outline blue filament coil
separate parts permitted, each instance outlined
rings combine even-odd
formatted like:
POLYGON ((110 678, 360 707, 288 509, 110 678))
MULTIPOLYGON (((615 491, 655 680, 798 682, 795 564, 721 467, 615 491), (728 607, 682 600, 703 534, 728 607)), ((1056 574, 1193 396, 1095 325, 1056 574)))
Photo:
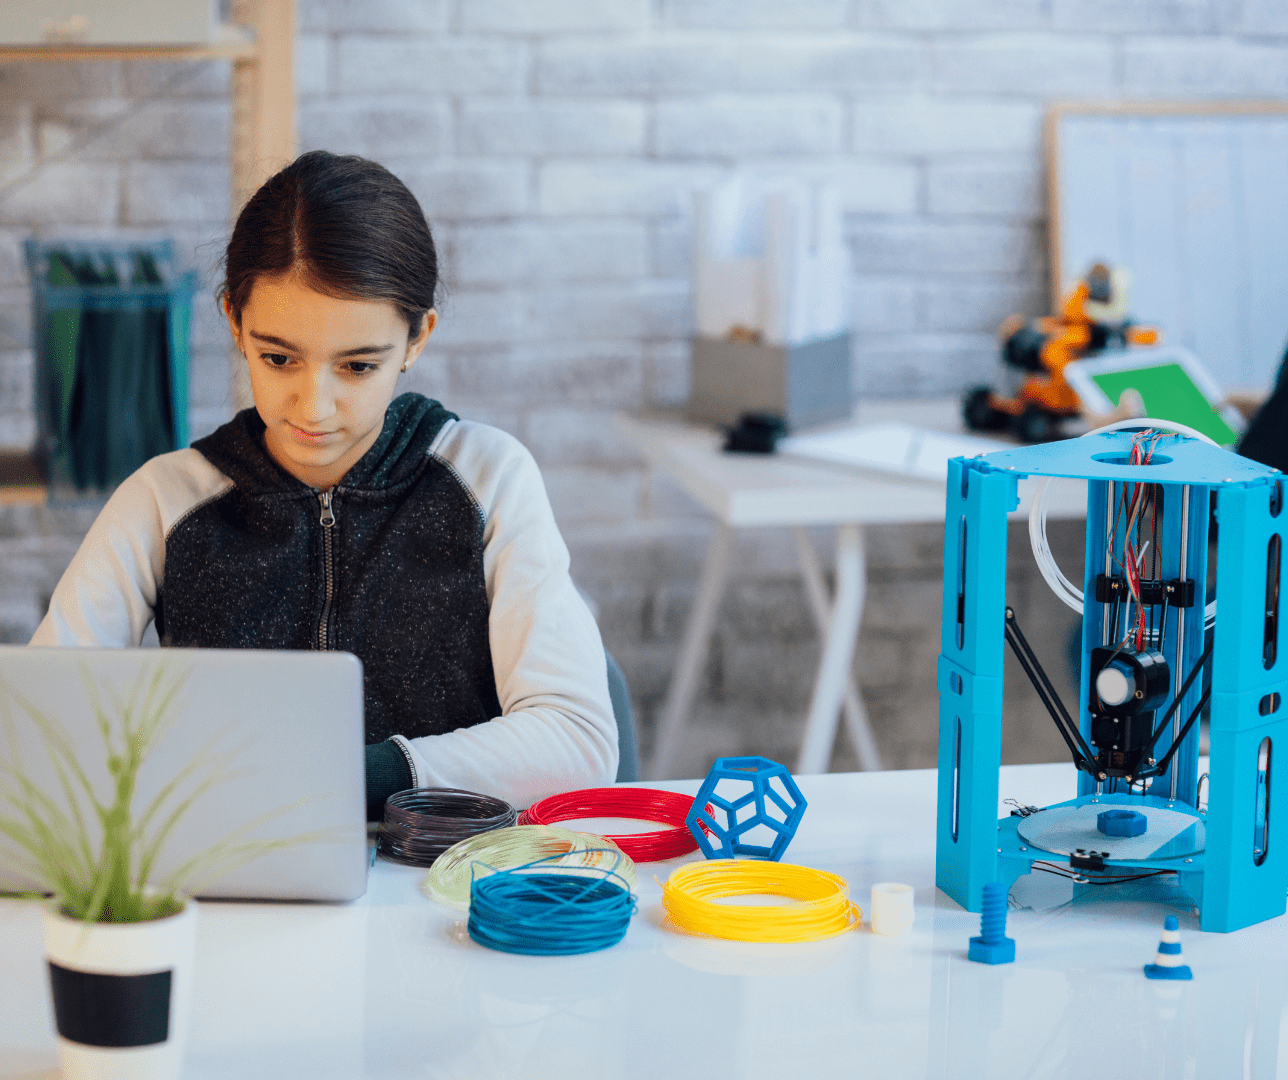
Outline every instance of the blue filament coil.
POLYGON ((588 874, 583 869, 576 872, 534 871, 536 867, 563 856, 555 856, 509 870, 500 870, 471 882, 468 933, 475 942, 498 951, 527 955, 570 955, 594 952, 613 946, 625 936, 636 904, 623 879, 611 870, 588 874))

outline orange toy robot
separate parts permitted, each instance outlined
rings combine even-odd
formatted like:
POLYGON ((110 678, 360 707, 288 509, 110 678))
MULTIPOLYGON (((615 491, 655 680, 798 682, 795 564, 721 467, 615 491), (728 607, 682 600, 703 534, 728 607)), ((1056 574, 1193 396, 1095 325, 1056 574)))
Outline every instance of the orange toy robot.
POLYGON ((963 400, 963 414, 967 427, 978 432, 1011 429, 1022 442, 1041 442, 1057 437, 1062 420, 1079 415, 1080 401, 1062 374, 1068 362, 1102 352, 1106 347, 1157 344, 1161 337, 1157 329, 1132 325, 1127 317, 1129 274, 1097 262, 1067 298, 1061 315, 1028 320, 1016 314, 1005 321, 999 331, 1003 359, 1008 366, 1029 373, 1009 399, 987 386, 974 387, 963 400))

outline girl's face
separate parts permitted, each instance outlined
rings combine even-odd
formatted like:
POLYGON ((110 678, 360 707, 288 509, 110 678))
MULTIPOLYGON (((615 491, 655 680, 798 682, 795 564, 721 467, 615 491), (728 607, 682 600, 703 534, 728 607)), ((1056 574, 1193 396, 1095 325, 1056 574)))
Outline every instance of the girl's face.
POLYGON ((254 404, 265 425, 266 450, 290 475, 315 488, 328 489, 335 485, 377 440, 399 375, 416 361, 436 323, 436 312, 428 311, 416 335, 409 343, 407 322, 391 302, 341 299, 316 292, 292 273, 277 278, 259 278, 242 310, 240 327, 226 311, 237 345, 247 358, 254 404))

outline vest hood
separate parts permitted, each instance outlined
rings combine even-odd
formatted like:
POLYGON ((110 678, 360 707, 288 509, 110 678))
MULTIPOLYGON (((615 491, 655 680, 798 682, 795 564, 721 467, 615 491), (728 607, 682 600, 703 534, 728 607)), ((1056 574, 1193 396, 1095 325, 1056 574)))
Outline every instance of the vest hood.
MULTIPOLYGON (((382 430, 376 441, 336 486, 346 489, 376 491, 402 484, 414 476, 445 423, 458 418, 436 401, 415 393, 406 393, 393 400, 386 411, 382 430)), ((191 445, 247 494, 310 493, 313 489, 287 472, 271 457, 264 444, 265 425, 254 407, 246 409, 208 436, 191 445)))

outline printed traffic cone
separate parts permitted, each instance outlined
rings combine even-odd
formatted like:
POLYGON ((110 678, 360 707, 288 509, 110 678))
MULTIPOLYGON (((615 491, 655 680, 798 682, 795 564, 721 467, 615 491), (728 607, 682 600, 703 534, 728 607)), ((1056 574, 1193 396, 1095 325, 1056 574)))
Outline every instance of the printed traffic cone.
POLYGON ((1144 965, 1144 974, 1151 979, 1186 980, 1192 979, 1191 969, 1182 961, 1182 948, 1179 937, 1179 925, 1177 917, 1168 915, 1165 921, 1164 928, 1154 963, 1144 965))

